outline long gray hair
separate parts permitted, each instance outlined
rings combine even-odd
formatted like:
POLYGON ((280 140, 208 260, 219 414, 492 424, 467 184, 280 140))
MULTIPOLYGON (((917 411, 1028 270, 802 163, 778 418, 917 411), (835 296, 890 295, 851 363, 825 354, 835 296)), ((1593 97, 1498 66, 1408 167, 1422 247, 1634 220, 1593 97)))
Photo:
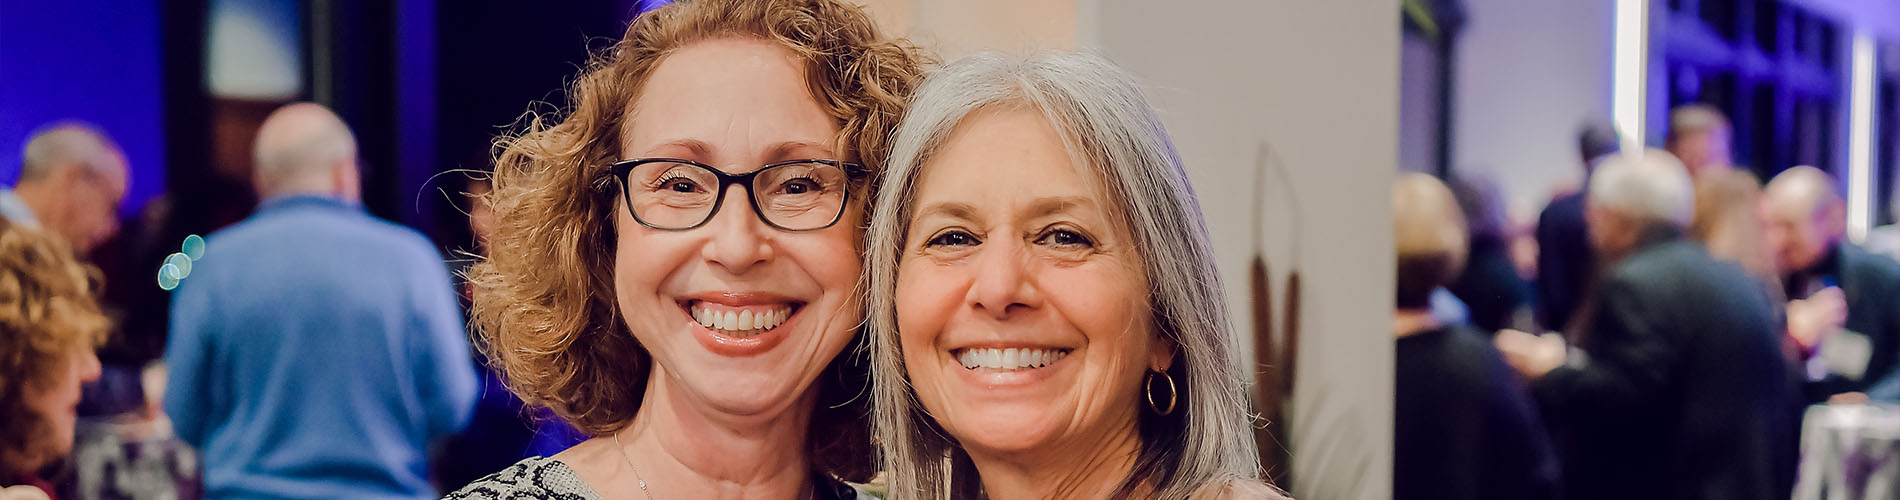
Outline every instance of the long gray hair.
POLYGON ((900 350, 894 289, 919 174, 953 129, 969 114, 989 106, 1021 106, 1040 111, 1060 133, 1072 159, 1105 187, 1111 204, 1129 227, 1143 264, 1157 334, 1177 348, 1168 375, 1181 382, 1178 393, 1183 409, 1164 416, 1142 410, 1138 427, 1142 445, 1133 473, 1120 487, 1124 497, 1140 486, 1152 485, 1158 498, 1183 498, 1209 484, 1260 478, 1245 390, 1246 379, 1233 350, 1234 340, 1207 230, 1189 180, 1161 122, 1133 77, 1099 56, 1082 53, 1045 53, 1016 61, 994 53, 970 56, 935 71, 920 87, 898 129, 870 222, 867 253, 868 309, 872 357, 874 421, 893 498, 976 498, 983 494, 970 458, 925 411, 911 388, 900 350))

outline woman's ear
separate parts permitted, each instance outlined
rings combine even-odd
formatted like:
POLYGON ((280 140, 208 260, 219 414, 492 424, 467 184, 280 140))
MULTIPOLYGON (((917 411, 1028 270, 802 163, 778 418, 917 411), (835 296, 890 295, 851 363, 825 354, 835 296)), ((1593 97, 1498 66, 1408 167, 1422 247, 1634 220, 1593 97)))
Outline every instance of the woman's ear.
POLYGON ((1170 369, 1175 357, 1178 347, 1174 340, 1164 335, 1158 335, 1156 340, 1151 347, 1151 352, 1149 365, 1150 371, 1159 372, 1165 372, 1170 369))

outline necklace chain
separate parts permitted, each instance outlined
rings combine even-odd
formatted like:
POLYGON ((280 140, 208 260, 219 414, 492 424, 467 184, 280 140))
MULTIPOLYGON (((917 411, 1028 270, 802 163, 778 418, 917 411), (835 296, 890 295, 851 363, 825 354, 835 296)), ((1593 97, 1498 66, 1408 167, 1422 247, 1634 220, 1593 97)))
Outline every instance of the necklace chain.
MULTIPOLYGON (((621 433, 617 430, 614 434, 614 440, 616 447, 620 452, 623 459, 635 476, 637 483, 641 490, 648 500, 655 500, 646 483, 631 459, 631 457, 621 443, 619 435, 621 433)), ((815 488, 818 486, 814 484, 812 490, 807 490, 805 499, 815 498, 815 488)))
POLYGON ((625 447, 621 444, 619 436, 620 432, 617 430, 614 434, 614 440, 616 447, 620 452, 625 462, 633 473, 636 479, 638 485, 648 500, 654 500, 646 483, 631 459, 625 447))

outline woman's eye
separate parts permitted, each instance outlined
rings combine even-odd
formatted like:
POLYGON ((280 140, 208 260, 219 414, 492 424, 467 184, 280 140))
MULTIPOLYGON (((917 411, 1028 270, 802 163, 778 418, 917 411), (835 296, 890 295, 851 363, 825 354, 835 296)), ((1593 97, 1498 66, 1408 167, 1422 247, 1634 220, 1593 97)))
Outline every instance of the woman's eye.
POLYGON ((932 247, 951 246, 972 246, 980 243, 974 236, 966 232, 960 231, 951 231, 936 236, 927 241, 926 246, 932 247))
POLYGON ((699 183, 692 179, 680 176, 661 179, 653 184, 658 187, 660 191, 679 193, 694 193, 700 191, 699 183))
POLYGON ((815 181, 808 179, 794 179, 785 183, 783 187, 784 194, 794 195, 805 194, 816 191, 820 189, 815 181))
POLYGON ((1089 238, 1077 232, 1063 229, 1057 229, 1044 233, 1037 241, 1038 244, 1050 245, 1061 247, 1090 247, 1094 244, 1089 238))

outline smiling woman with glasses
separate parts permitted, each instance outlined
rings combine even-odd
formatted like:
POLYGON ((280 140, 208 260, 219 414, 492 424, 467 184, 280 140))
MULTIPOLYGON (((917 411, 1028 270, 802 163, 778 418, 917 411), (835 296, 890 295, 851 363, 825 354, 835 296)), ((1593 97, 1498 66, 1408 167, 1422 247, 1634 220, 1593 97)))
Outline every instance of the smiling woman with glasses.
POLYGON ((569 93, 573 103, 559 119, 540 121, 503 144, 487 200, 496 219, 485 258, 470 269, 478 343, 525 402, 543 405, 594 438, 552 457, 529 459, 451 494, 452 498, 670 499, 693 498, 858 498, 847 482, 867 482, 875 469, 868 427, 867 368, 860 354, 862 242, 870 178, 882 164, 888 136, 927 59, 907 43, 881 35, 864 12, 846 0, 698 0, 670 4, 635 18, 624 39, 592 61, 569 93))

